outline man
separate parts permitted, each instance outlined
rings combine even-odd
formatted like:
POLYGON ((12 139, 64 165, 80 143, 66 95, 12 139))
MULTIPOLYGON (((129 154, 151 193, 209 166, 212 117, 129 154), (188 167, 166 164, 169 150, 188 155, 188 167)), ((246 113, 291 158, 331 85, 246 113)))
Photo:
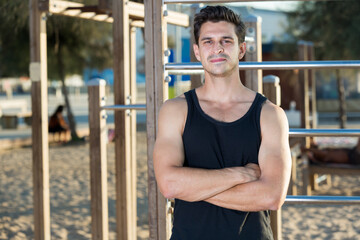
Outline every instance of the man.
POLYGON ((332 163, 360 165, 360 143, 359 138, 357 145, 351 148, 328 148, 320 149, 317 145, 313 144, 311 148, 306 148, 302 149, 302 152, 306 153, 306 154, 310 160, 311 161, 315 163, 332 163))
POLYGON ((179 97, 165 102, 160 110, 158 134, 154 150, 154 165, 156 177, 160 190, 166 198, 175 198, 174 221, 171 239, 191 240, 254 239, 272 239, 268 210, 276 210, 283 204, 287 190, 291 165, 288 141, 288 123, 283 110, 270 102, 263 96, 243 86, 240 80, 238 64, 246 50, 244 25, 236 14, 226 7, 218 6, 207 6, 194 17, 194 32, 196 43, 193 47, 195 55, 202 64, 205 72, 205 82, 203 86, 192 90, 179 97))

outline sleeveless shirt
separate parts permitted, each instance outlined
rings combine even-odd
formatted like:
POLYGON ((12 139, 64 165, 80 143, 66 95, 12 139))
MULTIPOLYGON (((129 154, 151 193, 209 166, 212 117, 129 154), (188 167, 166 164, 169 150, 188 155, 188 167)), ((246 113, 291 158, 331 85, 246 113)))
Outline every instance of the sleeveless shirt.
MULTIPOLYGON (((216 120, 205 113, 201 108, 194 88, 184 94, 188 105, 188 113, 182 138, 183 142, 185 155, 184 166, 193 168, 214 169, 219 169, 237 166, 244 166, 249 163, 254 163, 258 164, 258 154, 261 142, 260 121, 260 114, 262 106, 266 99, 261 94, 257 93, 255 98, 248 111, 238 120, 231 122, 223 122, 216 120)), ((227 240, 244 239, 248 240, 273 239, 268 211, 252 212, 244 212, 220 207, 204 201, 192 202, 175 199, 174 214, 174 219, 171 240, 227 240)))

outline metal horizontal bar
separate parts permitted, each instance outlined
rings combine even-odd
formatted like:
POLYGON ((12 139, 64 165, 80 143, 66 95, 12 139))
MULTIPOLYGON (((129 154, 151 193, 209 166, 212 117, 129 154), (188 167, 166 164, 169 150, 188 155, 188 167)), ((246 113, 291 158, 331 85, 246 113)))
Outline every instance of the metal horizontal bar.
POLYGON ((218 3, 235 2, 258 2, 277 1, 341 1, 339 0, 204 0, 200 1, 192 0, 164 0, 164 3, 167 4, 176 4, 181 3, 185 4, 196 3, 218 3))
POLYGON ((360 129, 299 129, 295 128, 297 129, 290 129, 289 132, 289 136, 292 137, 298 137, 317 136, 360 136, 360 129))
POLYGON ((360 197, 356 196, 287 196, 285 200, 286 205, 287 204, 332 204, 336 205, 338 204, 342 205, 349 204, 360 204, 360 197))
POLYGON ((146 110, 146 104, 131 104, 127 105, 113 105, 103 106, 102 109, 105 110, 113 110, 117 111, 130 110, 146 110))
POLYGON ((255 42, 255 38, 254 37, 246 36, 245 37, 245 41, 248 42, 255 42))
MULTIPOLYGON (((240 70, 254 70, 258 69, 267 70, 280 70, 303 69, 325 69, 354 68, 360 68, 360 60, 336 60, 334 61, 275 61, 253 62, 239 62, 239 66, 240 70)), ((165 64, 165 70, 170 74, 188 74, 188 72, 192 72, 196 71, 200 74, 202 70, 203 72, 203 67, 200 62, 190 62, 186 63, 169 63, 165 64)))

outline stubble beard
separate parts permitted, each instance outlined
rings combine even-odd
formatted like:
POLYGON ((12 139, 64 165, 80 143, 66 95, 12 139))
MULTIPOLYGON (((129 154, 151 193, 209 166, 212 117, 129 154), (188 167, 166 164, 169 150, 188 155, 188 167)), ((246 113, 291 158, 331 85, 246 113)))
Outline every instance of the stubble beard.
POLYGON ((211 77, 218 78, 223 78, 231 75, 237 69, 237 65, 234 64, 233 66, 228 66, 230 67, 225 66, 223 67, 224 69, 220 71, 215 71, 218 69, 214 69, 208 68, 209 69, 204 68, 204 71, 208 73, 211 77))

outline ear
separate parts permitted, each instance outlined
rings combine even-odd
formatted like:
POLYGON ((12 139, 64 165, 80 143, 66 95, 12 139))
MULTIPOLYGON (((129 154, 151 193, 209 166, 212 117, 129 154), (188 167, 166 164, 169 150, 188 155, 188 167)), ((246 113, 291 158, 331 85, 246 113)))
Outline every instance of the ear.
POLYGON ((197 60, 201 62, 201 60, 199 52, 199 46, 197 44, 193 44, 193 48, 194 54, 197 60))
POLYGON ((244 42, 240 44, 239 47, 239 60, 241 60, 244 56, 246 52, 246 42, 244 42))

